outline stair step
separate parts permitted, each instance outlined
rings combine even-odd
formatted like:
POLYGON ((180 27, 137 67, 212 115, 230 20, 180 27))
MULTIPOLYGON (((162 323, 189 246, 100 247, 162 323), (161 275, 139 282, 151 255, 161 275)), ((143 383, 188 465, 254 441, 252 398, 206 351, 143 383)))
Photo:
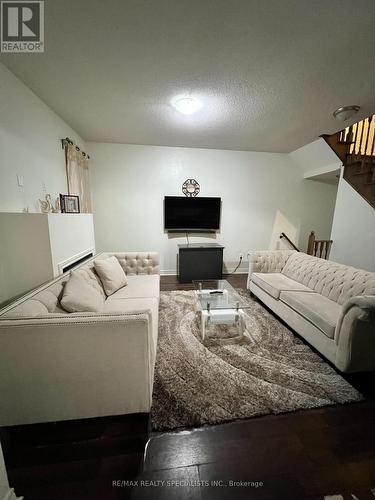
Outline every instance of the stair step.
POLYGON ((349 145, 354 144, 354 141, 338 141, 338 145, 339 144, 349 145))
POLYGON ((351 163, 359 163, 363 162, 365 163, 374 164, 375 162, 375 158, 370 156, 364 156, 364 155, 360 157, 353 157, 352 155, 348 155, 347 157, 347 161, 348 161, 351 163))
POLYGON ((367 172, 356 172, 351 175, 353 175, 357 176, 362 175, 368 175, 372 173, 369 171, 365 171, 367 172))
POLYGON ((368 154, 364 154, 359 151, 360 152, 352 152, 347 154, 347 156, 352 157, 360 157, 364 159, 375 159, 375 155, 368 154))

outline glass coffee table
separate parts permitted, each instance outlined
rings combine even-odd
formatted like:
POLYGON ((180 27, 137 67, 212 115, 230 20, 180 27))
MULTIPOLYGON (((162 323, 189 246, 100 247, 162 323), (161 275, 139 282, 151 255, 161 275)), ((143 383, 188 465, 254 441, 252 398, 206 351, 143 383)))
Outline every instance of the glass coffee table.
POLYGON ((238 293, 226 280, 205 280, 201 281, 195 280, 193 282, 195 289, 197 311, 200 312, 201 324, 201 332, 202 340, 204 340, 206 335, 207 327, 211 325, 235 325, 236 338, 244 336, 245 329, 244 310, 250 307, 249 303, 242 297, 238 293))

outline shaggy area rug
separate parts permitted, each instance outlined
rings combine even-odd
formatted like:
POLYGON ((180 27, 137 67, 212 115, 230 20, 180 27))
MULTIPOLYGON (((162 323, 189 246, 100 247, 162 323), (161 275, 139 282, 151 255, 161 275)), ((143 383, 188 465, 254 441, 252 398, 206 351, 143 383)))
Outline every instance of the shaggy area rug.
POLYGON ((202 344, 198 315, 195 311, 194 291, 161 292, 159 316, 159 334, 151 415, 154 431, 212 424, 273 413, 274 414, 362 400, 362 396, 331 367, 271 314, 258 302, 250 298, 243 289, 240 294, 246 295, 250 308, 245 310, 247 337, 241 341, 229 339, 222 329, 214 331, 215 338, 210 337, 202 344))

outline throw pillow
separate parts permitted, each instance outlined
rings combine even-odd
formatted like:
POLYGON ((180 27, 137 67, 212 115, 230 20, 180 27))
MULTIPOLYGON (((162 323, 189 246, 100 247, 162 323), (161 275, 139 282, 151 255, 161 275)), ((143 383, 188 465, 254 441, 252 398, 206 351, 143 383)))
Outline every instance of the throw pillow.
POLYGON ((104 302, 104 298, 93 285, 89 283, 85 275, 78 270, 71 272, 69 279, 65 285, 60 303, 65 310, 69 312, 100 312, 103 308, 104 302))
POLYGON ((115 256, 105 259, 99 259, 94 261, 94 266, 96 271, 99 276, 106 294, 108 296, 112 295, 115 292, 128 284, 126 275, 123 269, 118 260, 115 256))

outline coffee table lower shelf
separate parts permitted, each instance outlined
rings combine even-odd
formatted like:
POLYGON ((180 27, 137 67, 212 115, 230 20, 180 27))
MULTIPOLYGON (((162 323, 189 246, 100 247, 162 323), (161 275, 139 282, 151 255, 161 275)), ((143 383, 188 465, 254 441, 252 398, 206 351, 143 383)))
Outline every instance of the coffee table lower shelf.
MULTIPOLYGON (((248 302, 225 280, 206 280, 201 281, 193 281, 196 288, 195 292, 196 300, 196 308, 200 315, 201 337, 204 342, 209 325, 231 325, 235 327, 233 329, 234 335, 230 332, 223 337, 226 339, 240 339, 245 336, 246 327, 244 310, 248 307, 248 302)), ((221 336, 214 337, 219 340, 221 336)))
POLYGON ((245 329, 244 312, 242 309, 220 309, 216 310, 215 309, 211 310, 200 310, 201 333, 201 337, 203 341, 205 340, 207 328, 210 325, 236 325, 237 334, 236 337, 240 337, 244 336, 245 329))

